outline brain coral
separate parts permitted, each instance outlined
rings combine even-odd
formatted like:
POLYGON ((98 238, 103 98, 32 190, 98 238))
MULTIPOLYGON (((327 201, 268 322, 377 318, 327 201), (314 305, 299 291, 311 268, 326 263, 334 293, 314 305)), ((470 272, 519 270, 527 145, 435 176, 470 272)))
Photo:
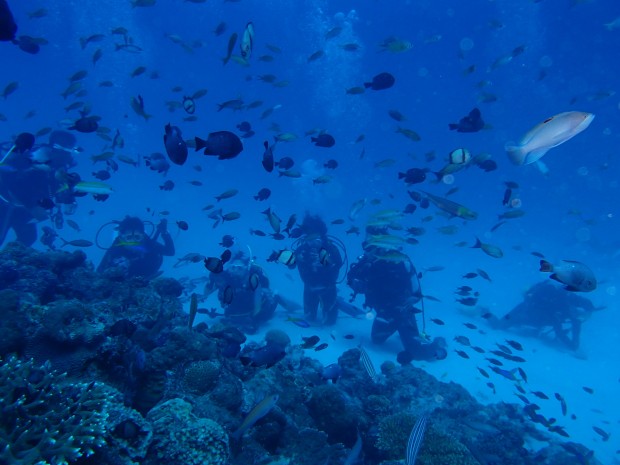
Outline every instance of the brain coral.
POLYGON ((228 436, 221 426, 209 419, 196 417, 192 412, 192 405, 177 397, 155 407, 146 416, 153 426, 155 450, 158 459, 185 465, 223 465, 227 463, 229 453, 228 436))
POLYGON ((220 363, 209 361, 198 361, 192 363, 186 368, 184 376, 184 382, 187 388, 195 394, 202 395, 211 390, 215 385, 217 381, 221 367, 220 363))

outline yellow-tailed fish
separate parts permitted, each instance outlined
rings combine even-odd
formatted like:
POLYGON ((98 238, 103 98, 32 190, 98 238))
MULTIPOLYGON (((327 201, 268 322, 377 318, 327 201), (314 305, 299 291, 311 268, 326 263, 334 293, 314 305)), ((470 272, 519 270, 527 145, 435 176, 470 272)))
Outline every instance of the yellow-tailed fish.
POLYGON ((595 115, 587 112, 572 111, 561 113, 547 119, 530 130, 521 140, 517 145, 510 141, 504 146, 510 160, 517 165, 527 165, 535 162, 545 155, 547 151, 567 141, 587 128, 593 120, 595 115))
POLYGON ((405 254, 397 250, 392 250, 384 254, 378 255, 377 259, 378 258, 382 260, 394 263, 405 263, 409 261, 409 257, 405 254))
POLYGON ((444 198, 422 191, 427 197, 429 201, 433 203, 436 207, 446 212, 452 216, 460 217, 466 220, 473 220, 477 218, 477 213, 460 204, 459 204, 448 199, 444 198))
POLYGON ((190 307, 188 323, 188 328, 191 332, 192 329, 196 314, 197 314, 198 307, 198 303, 197 294, 193 293, 192 293, 190 301, 190 307))
POLYGON ((395 219, 402 218, 403 214, 400 210, 390 209, 384 209, 372 215, 373 218, 382 219, 395 219))
POLYGON ((484 243, 478 238, 476 238, 476 244, 471 248, 479 248, 486 254, 494 258, 503 258, 503 251, 497 246, 488 243, 484 243))
POLYGON ((101 182, 79 182, 74 186, 73 190, 76 192, 95 194, 109 194, 113 192, 113 188, 109 185, 101 182))
POLYGON ((353 203, 349 211, 348 216, 351 221, 354 221, 357 217, 362 208, 366 205, 368 199, 364 198, 358 200, 353 203))
POLYGON ((276 395, 270 395, 264 398, 260 403, 255 406, 245 418, 242 423, 236 431, 231 434, 234 439, 240 439, 246 430, 250 428, 260 419, 270 412, 277 402, 280 396, 276 395))
POLYGON ((388 250, 392 250, 397 251, 403 247, 406 242, 403 238, 396 236, 387 234, 383 235, 370 235, 365 241, 368 246, 373 246, 388 250))

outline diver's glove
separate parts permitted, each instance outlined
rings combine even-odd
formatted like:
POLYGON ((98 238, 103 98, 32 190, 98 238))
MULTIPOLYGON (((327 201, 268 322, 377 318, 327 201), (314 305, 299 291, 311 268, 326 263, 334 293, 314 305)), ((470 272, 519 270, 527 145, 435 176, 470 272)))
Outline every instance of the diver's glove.
POLYGON ((432 341, 424 340, 421 343, 419 350, 414 358, 418 360, 424 360, 428 361, 441 360, 445 359, 447 356, 447 345, 446 340, 442 337, 435 337, 432 341))
POLYGON ((156 231, 162 236, 167 234, 168 233, 167 228, 167 220, 165 219, 161 219, 161 220, 156 227, 156 231))

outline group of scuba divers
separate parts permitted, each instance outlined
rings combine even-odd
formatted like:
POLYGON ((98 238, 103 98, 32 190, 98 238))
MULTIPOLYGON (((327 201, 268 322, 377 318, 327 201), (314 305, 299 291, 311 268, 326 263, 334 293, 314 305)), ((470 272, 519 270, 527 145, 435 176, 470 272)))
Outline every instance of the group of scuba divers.
MULTIPOLYGON (((447 344, 443 337, 430 338, 425 332, 424 300, 418 272, 409 257, 402 252, 383 248, 381 242, 372 239, 388 233, 382 227, 369 226, 366 230, 367 236, 362 245, 363 253, 349 267, 345 246, 339 239, 328 234, 327 226, 320 216, 306 214, 300 226, 301 235, 291 246, 293 258, 288 260, 289 268, 296 268, 303 283, 303 319, 294 319, 302 324, 328 326, 335 325, 341 313, 360 318, 368 313, 351 304, 359 294, 364 296, 363 308, 375 311, 371 332, 371 341, 380 345, 397 332, 403 347, 396 359, 403 364, 416 360, 432 361, 447 358, 447 344), (338 285, 345 281, 352 292, 349 302, 338 295, 338 285), (422 319, 422 332, 418 326, 417 317, 422 319)), ((575 352, 579 349, 582 324, 596 309, 590 300, 567 290, 549 280, 535 284, 525 293, 523 301, 502 317, 490 316, 488 322, 493 329, 516 330, 526 335, 537 336, 575 352)), ((290 302, 273 292, 264 269, 255 262, 253 257, 239 250, 216 272, 210 272, 204 291, 205 298, 216 292, 222 311, 223 321, 249 334, 253 334, 274 315, 279 304, 290 310, 290 302)), ((145 233, 145 225, 139 218, 129 217, 115 223, 118 234, 113 244, 106 252, 98 268, 101 272, 121 268, 129 276, 155 277, 159 275, 163 257, 175 255, 174 245, 164 220, 155 226, 151 235, 145 233)))
MULTIPOLYGON (((419 331, 415 315, 421 311, 418 306, 422 301, 418 276, 414 267, 409 259, 399 261, 381 258, 387 251, 369 243, 364 243, 364 253, 349 268, 345 276, 341 277, 341 273, 347 262, 346 251, 341 241, 329 234, 325 223, 319 216, 306 214, 299 228, 302 234, 291 247, 294 258, 287 260, 289 267, 296 268, 303 283, 303 319, 294 320, 304 324, 330 326, 336 323, 341 312, 357 317, 367 314, 338 295, 338 285, 345 280, 353 292, 351 301, 359 294, 365 296, 365 306, 376 312, 371 332, 372 342, 379 344, 385 342, 395 331, 399 333, 404 348, 398 359, 419 360, 433 360, 446 358, 446 342, 441 338, 429 340, 419 331)), ((275 294, 269 289, 269 281, 262 268, 254 263, 248 256, 240 252, 228 262, 222 273, 212 273, 205 294, 216 291, 226 319, 245 332, 254 333, 261 324, 272 318, 278 304, 286 305, 282 297, 275 294), (234 298, 228 293, 234 289, 234 298)), ((377 230, 368 234, 378 234, 377 230)))
MULTIPOLYGON (((351 303, 357 295, 364 295, 364 307, 375 311, 371 332, 372 342, 381 344, 398 331, 403 348, 397 359, 404 363, 414 360, 441 360, 447 356, 446 341, 440 337, 431 339, 417 326, 416 315, 424 316, 424 300, 417 271, 408 256, 399 251, 386 250, 380 242, 367 239, 388 233, 380 228, 368 226, 362 255, 348 268, 344 244, 328 233, 326 223, 318 216, 307 214, 300 226, 301 235, 292 246, 293 262, 304 284, 303 299, 304 322, 314 325, 335 325, 340 311, 358 317, 366 314, 338 295, 338 285, 345 280, 352 291, 351 303)), ((36 223, 49 218, 57 230, 62 227, 63 215, 74 213, 77 204, 76 198, 87 193, 87 189, 80 189, 80 176, 71 170, 75 165, 72 154, 77 150, 74 135, 63 131, 55 131, 50 134, 49 143, 33 148, 34 140, 19 137, 0 161, 0 245, 4 242, 8 231, 13 229, 17 241, 31 247, 37 238, 36 223)), ((217 291, 225 320, 248 333, 255 333, 260 325, 271 319, 283 298, 273 293, 264 270, 248 255, 238 251, 218 273, 211 272, 205 288, 205 297, 217 291)), ((519 305, 501 319, 493 317, 489 321, 492 327, 503 329, 533 330, 536 335, 546 335, 573 350, 578 350, 581 324, 594 309, 590 301, 565 290, 549 282, 534 285, 519 305)), ((164 256, 174 256, 175 248, 165 220, 152 227, 150 235, 146 230, 147 223, 136 217, 127 216, 123 220, 112 222, 116 230, 116 237, 97 268, 99 272, 119 272, 128 277, 140 276, 150 280, 159 275, 164 256)), ((53 249, 46 241, 46 235, 56 235, 52 228, 44 226, 41 242, 53 249)), ((106 200, 102 195, 96 200, 106 200)))

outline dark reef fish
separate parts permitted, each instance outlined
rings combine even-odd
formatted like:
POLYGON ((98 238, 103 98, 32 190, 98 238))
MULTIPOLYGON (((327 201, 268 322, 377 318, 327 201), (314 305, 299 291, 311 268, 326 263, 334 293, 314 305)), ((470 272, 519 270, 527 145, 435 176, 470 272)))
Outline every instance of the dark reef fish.
POLYGON ((222 59, 224 65, 226 65, 230 59, 235 45, 238 37, 238 33, 233 33, 229 38, 229 39, 227 47, 227 52, 226 56, 222 59))
POLYGON ((481 116, 481 112, 478 108, 474 108, 468 115, 460 119, 459 123, 449 123, 449 130, 456 130, 457 132, 470 133, 477 132, 483 129, 485 124, 481 116))
POLYGON ((198 151, 204 149, 204 154, 218 156, 218 159, 230 159, 235 157, 240 154, 243 149, 242 143, 238 136, 231 132, 227 131, 218 131, 209 134, 206 140, 204 140, 198 137, 195 137, 195 150, 198 151))
POLYGON ((101 118, 93 115, 89 116, 83 113, 80 119, 76 120, 72 126, 67 129, 74 130, 84 133, 91 133, 97 131, 98 127, 99 127, 98 122, 101 118))
POLYGON ((375 76, 374 76, 371 82, 365 82, 364 85, 365 88, 369 88, 373 90, 384 90, 390 88, 394 85, 395 81, 394 76, 387 72, 383 72, 375 76))
POLYGON ((412 168, 404 172, 398 172, 398 179, 403 179, 405 183, 410 185, 420 183, 426 181, 426 175, 427 169, 412 168))
POLYGON ((267 188, 263 188, 259 190, 259 191, 254 197, 254 199, 259 201, 263 201, 269 198, 271 194, 271 190, 267 188))
POLYGON ((311 141, 315 146, 328 148, 333 146, 334 144, 335 146, 335 141, 334 137, 326 133, 322 133, 315 137, 311 137, 311 141))
POLYGON ((188 153, 187 145, 183 139, 181 131, 178 127, 167 124, 165 127, 164 142, 166 151, 170 160, 175 164, 179 165, 183 165, 187 159, 188 153))
POLYGON ((264 150, 262 161, 262 165, 267 172, 272 172, 274 168, 274 153, 273 153, 276 143, 270 146, 267 140, 264 143, 265 152, 264 150))

